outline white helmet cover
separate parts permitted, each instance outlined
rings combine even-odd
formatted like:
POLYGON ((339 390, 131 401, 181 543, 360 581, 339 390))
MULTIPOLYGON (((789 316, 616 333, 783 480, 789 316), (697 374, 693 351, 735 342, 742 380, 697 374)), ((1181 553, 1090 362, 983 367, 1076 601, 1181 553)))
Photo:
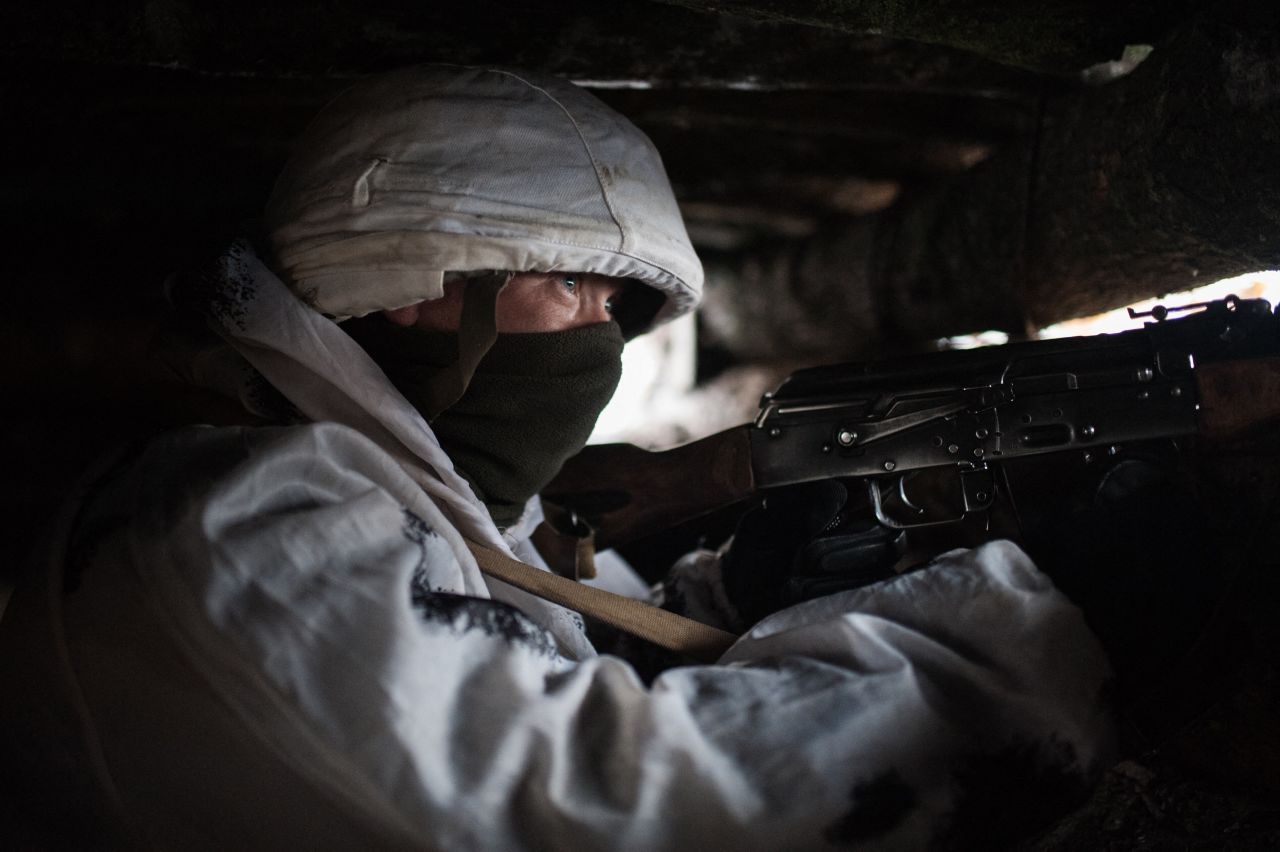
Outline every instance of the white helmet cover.
POLYGON ((692 309, 700 298, 703 273, 688 237, 660 157, 649 139, 625 118, 587 92, 561 79, 492 68, 426 65, 370 79, 351 88, 322 110, 300 139, 267 204, 266 223, 278 270, 302 298, 321 312, 339 317, 356 316, 441 297, 443 273, 487 270, 592 272, 644 282, 667 296, 654 321, 664 321, 692 309))

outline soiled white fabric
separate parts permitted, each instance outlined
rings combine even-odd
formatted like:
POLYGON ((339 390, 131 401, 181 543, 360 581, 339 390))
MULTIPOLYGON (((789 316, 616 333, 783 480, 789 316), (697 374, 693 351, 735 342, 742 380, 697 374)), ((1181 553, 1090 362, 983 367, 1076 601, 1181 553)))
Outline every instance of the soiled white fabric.
POLYGON ((457 477, 427 426, 337 325, 307 309, 243 246, 228 255, 216 312, 226 340, 315 424, 253 429, 195 428, 160 438, 95 486, 46 576, 48 596, 17 596, 0 623, 0 677, 17 670, 25 689, 0 693, 0 721, 18 740, 0 743, 0 777, 63 791, 72 778, 124 825, 130 843, 166 848, 730 849, 922 848, 939 839, 966 843, 1066 788, 1081 787, 1108 754, 1107 663, 1078 613, 1011 543, 952 553, 924 572, 784 610, 753 628, 717 665, 670 669, 647 687, 624 659, 595 655, 577 616, 480 576, 462 538, 534 556, 526 541, 506 541, 457 477), (75 743, 82 762, 45 760, 53 743, 75 743))
POLYGON ((1106 749, 1105 660, 1075 610, 1009 542, 949 554, 924 571, 780 612, 753 628, 718 665, 671 669, 648 687, 617 657, 566 660, 549 636, 509 608, 466 595, 484 584, 451 543, 450 522, 395 460, 352 429, 332 424, 257 429, 192 428, 153 443, 100 487, 84 507, 71 546, 74 586, 66 595, 67 678, 74 682, 127 826, 162 848, 266 848, 289 837, 296 848, 590 849, 917 849, 975 827, 986 833, 1038 797, 1084 780, 1106 749), (409 588, 423 594, 415 612, 409 588))
POLYGON ((442 272, 489 270, 592 272, 644 282, 668 296, 655 321, 659 323, 692 309, 701 294, 703 270, 690 244, 659 155, 642 131, 584 90, 554 77, 496 68, 424 66, 374 78, 354 86, 325 108, 304 133, 272 195, 266 221, 281 271, 308 303, 333 316, 356 316, 440 296, 442 272))
MULTIPOLYGON (((0 626, 0 672, 28 661, 32 647, 66 649, 40 672, 54 681, 46 693, 24 674, 24 691, 0 694, 0 720, 26 744, 52 742, 51 720, 75 714, 55 735, 88 755, 71 776, 89 780, 135 839, 170 848, 680 849, 707 846, 741 849, 914 848, 1001 817, 1008 798, 1082 783, 1107 752, 1106 662, 1077 611, 1007 542, 951 555, 929 570, 785 611, 758 625, 716 665, 669 670, 647 688, 621 658, 595 656, 576 616, 481 577, 461 539, 470 538, 532 558, 526 541, 505 541, 456 475, 428 427, 338 326, 305 307, 242 245, 226 257, 215 312, 225 338, 315 424, 257 429, 192 429, 158 440, 97 486, 48 574, 49 597, 15 599, 0 626), (36 643, 7 635, 16 610, 47 625, 36 643)), ((51 767, 18 754, 0 762, 34 788, 51 767)))
MULTIPOLYGON (((526 543, 528 524, 518 524, 511 537, 504 537, 465 480, 459 474, 420 413, 392 385, 383 372, 338 325, 303 304, 257 256, 246 242, 237 242, 220 259, 221 268, 208 284, 217 289, 209 298, 210 320, 220 335, 303 416, 312 421, 341 423, 358 431, 397 461, 419 488, 405 494, 406 506, 424 513, 423 504, 434 501, 450 520, 441 529, 460 563, 467 567, 466 584, 457 590, 466 594, 486 594, 515 604, 554 634, 564 654, 577 658, 596 653, 582 635, 580 616, 494 579, 481 579, 464 538, 542 566, 541 560, 526 543)), ((248 383, 237 395, 251 405, 256 375, 242 372, 248 383)))

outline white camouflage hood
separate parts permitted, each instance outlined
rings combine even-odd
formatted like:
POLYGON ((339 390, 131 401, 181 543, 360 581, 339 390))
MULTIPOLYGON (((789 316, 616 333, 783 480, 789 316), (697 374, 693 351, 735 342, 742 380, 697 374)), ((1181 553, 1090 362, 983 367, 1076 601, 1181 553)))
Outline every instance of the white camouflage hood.
POLYGON ((626 119, 583 90, 563 80, 498 69, 428 65, 374 78, 349 89, 321 112, 304 135, 276 185, 266 211, 266 224, 278 269, 299 295, 321 312, 338 317, 357 316, 441 296, 443 273, 487 270, 591 272, 639 280, 667 296, 654 321, 661 322, 692 309, 700 298, 703 274, 687 236, 660 157, 648 138, 626 119))

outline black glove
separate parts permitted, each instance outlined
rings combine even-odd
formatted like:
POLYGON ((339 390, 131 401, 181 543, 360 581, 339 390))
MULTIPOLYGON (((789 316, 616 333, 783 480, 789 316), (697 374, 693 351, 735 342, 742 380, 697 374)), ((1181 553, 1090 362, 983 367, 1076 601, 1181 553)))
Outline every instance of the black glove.
POLYGON ((740 520, 721 568, 728 598, 748 625, 772 612, 812 598, 867 585, 889 577, 904 548, 904 534, 867 519, 849 519, 846 512, 847 490, 839 481, 827 480, 769 491, 762 505, 747 512, 740 520))

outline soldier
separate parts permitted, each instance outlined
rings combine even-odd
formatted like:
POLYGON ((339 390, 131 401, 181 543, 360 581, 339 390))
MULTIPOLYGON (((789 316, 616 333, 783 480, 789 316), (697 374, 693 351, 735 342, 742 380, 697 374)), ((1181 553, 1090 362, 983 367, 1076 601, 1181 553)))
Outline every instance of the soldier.
POLYGON ((212 267, 173 282, 174 303, 201 314, 219 336, 216 345, 192 347, 186 374, 243 404, 256 426, 181 429, 150 442, 98 472, 71 511, 45 573, 17 593, 0 631, 7 687, 0 708, 11 741, 5 765, 33 804, 69 826, 79 814, 127 845, 224 848, 661 849, 665 848, 802 849, 854 845, 915 849, 944 838, 997 837, 1043 795, 1082 790, 1109 749, 1105 658, 1074 607, 1007 541, 945 555, 923 571, 803 603, 760 620, 714 665, 670 668, 646 686, 625 659, 596 653, 578 614, 481 574, 471 544, 543 564, 527 538, 542 514, 536 494, 584 441, 618 379, 624 339, 695 307, 702 277, 657 153, 636 127, 567 82, 491 68, 416 68, 359 84, 339 98, 308 128, 270 198, 263 240, 237 242, 212 267))

